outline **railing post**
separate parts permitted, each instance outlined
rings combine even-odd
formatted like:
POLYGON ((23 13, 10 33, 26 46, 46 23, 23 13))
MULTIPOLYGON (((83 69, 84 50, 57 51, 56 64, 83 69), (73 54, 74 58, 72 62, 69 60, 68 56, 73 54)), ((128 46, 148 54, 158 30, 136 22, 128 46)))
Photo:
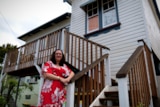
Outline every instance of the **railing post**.
MULTIPOLYGON (((66 107, 74 107, 74 101, 75 87, 75 82, 70 83, 67 87, 67 102, 66 107)), ((63 107, 64 107, 64 106, 63 105, 63 107)))
POLYGON ((119 78, 117 79, 118 81, 118 87, 119 93, 118 91, 119 97, 119 101, 120 107, 129 107, 129 100, 128 87, 128 77, 127 76, 123 78, 119 78))
POLYGON ((16 71, 18 68, 18 64, 19 66, 21 52, 21 48, 19 48, 18 52, 19 50, 18 54, 17 61, 15 68, 16 71))
MULTIPOLYGON (((60 43, 60 49, 64 51, 65 42, 65 29, 62 29, 62 33, 60 43)), ((65 53, 66 52, 64 52, 64 53, 65 53)))
POLYGON ((34 59, 34 65, 39 73, 40 77, 40 82, 39 80, 40 84, 39 86, 39 90, 38 94, 39 92, 38 97, 37 106, 41 105, 40 104, 40 100, 41 90, 43 83, 44 79, 42 77, 41 68, 38 64, 37 66, 38 57, 39 47, 40 40, 38 40, 36 46, 36 51, 34 59))
MULTIPOLYGON (((36 49, 36 51, 34 59, 34 64, 37 64, 38 59, 39 47, 40 40, 37 40, 36 49)), ((39 71, 39 73, 40 73, 40 72, 39 71)))
POLYGON ((105 49, 104 53, 107 54, 108 54, 108 56, 105 60, 105 65, 106 63, 105 68, 105 85, 107 85, 111 86, 112 85, 111 81, 111 77, 110 64, 109 51, 108 49, 105 49))

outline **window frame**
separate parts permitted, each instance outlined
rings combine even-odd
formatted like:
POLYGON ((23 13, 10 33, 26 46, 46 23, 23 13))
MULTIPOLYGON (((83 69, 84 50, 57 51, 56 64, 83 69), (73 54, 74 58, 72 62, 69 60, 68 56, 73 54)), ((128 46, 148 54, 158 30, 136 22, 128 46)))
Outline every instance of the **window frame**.
MULTIPOLYGON (((102 18, 102 28, 108 27, 114 25, 118 23, 118 18, 117 11, 116 0, 113 0, 114 4, 114 7, 112 7, 108 9, 104 10, 104 6, 102 5, 104 5, 103 0, 101 0, 101 4, 102 18), (111 11, 114 10, 115 10, 116 17, 116 21, 117 22, 106 25, 104 25, 105 20, 104 22, 105 19, 104 18, 104 13, 111 11)), ((112 0, 108 0, 110 1, 112 0)))
MULTIPOLYGON (((87 33, 89 33, 99 30, 99 10, 98 12, 99 8, 98 1, 96 1, 92 3, 90 3, 92 4, 96 2, 96 4, 97 2, 97 14, 94 14, 93 16, 93 10, 96 8, 92 8, 92 16, 89 16, 88 13, 88 4, 86 7, 86 12, 87 16, 86 21, 87 19, 86 23, 87 21, 87 33), (89 19, 94 17, 97 16, 98 18, 98 28, 93 30, 89 30, 89 19)), ((91 10, 91 9, 90 8, 90 10, 91 10)), ((89 4, 89 5, 90 5, 90 4, 89 4)))
MULTIPOLYGON (((115 9, 116 18, 116 22, 108 25, 106 26, 105 27, 104 23, 103 12, 104 14, 103 5, 103 0, 97 0, 94 2, 97 2, 97 8, 98 22, 98 28, 91 31, 89 31, 89 21, 88 14, 88 10, 87 6, 90 4, 85 5, 85 11, 86 15, 85 22, 86 23, 85 28, 85 34, 84 36, 86 37, 92 35, 96 33, 96 35, 105 30, 107 30, 108 33, 108 30, 112 29, 121 25, 121 23, 119 21, 118 8, 117 4, 117 0, 113 0, 114 2, 114 7, 109 9, 110 10, 107 10, 104 12, 109 11, 113 9, 115 9)), ((82 6, 81 8, 83 8, 82 6)))

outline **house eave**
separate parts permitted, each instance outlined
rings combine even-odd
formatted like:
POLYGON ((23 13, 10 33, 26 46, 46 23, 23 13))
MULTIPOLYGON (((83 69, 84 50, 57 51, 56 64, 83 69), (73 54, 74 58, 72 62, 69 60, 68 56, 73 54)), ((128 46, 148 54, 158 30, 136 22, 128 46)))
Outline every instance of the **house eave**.
POLYGON ((26 33, 18 37, 18 39, 24 40, 25 42, 25 38, 29 36, 33 36, 32 35, 37 33, 43 30, 56 24, 57 23, 58 23, 66 19, 70 18, 71 14, 72 13, 67 13, 69 12, 65 13, 62 15, 44 24, 26 33))
POLYGON ((68 3, 68 4, 72 5, 72 1, 70 0, 63 0, 63 1, 68 3))

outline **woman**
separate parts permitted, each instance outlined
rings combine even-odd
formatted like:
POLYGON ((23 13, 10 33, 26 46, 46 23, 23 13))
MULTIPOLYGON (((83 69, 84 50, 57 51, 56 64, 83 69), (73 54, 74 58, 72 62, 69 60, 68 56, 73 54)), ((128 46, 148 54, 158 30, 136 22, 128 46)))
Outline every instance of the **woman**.
POLYGON ((65 84, 68 84, 71 79, 74 75, 74 73, 64 64, 65 60, 63 52, 61 50, 57 49, 58 50, 54 51, 50 60, 50 61, 44 63, 42 67, 42 73, 44 77, 44 83, 42 87, 41 94, 41 99, 40 104, 41 102, 41 107, 62 107, 63 103, 66 102, 66 95, 65 84))

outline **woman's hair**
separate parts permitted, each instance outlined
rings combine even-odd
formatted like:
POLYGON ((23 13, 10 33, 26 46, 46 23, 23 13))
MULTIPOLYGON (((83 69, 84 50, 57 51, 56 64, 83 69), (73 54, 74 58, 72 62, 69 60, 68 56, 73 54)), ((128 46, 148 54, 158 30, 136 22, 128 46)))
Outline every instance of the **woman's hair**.
POLYGON ((50 59, 55 65, 56 63, 55 55, 56 51, 60 50, 62 53, 62 58, 59 64, 60 66, 64 66, 63 65, 65 62, 65 58, 62 50, 58 49, 56 49, 53 53, 50 59))

